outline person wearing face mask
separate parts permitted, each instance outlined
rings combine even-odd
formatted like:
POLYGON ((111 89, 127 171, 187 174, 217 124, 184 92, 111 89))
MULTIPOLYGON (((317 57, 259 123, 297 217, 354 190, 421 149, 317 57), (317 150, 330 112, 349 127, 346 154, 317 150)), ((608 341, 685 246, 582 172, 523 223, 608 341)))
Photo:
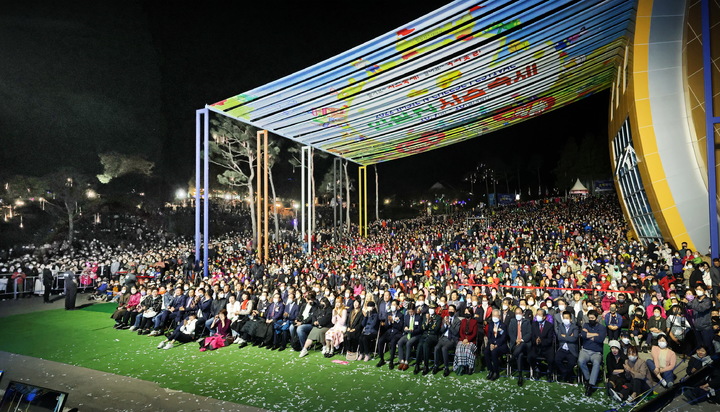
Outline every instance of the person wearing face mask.
POLYGON ((429 311, 423 320, 421 327, 422 329, 422 334, 418 342, 417 356, 416 365, 414 370, 414 374, 418 374, 421 369, 421 364, 424 364, 423 375, 427 375, 430 371, 429 364, 431 352, 437 343, 440 329, 442 325, 442 319, 439 314, 436 313, 438 309, 437 304, 431 303, 429 307, 429 311))
POLYGON ((666 318, 665 309, 658 297, 657 297, 655 293, 653 293, 652 295, 651 293, 650 304, 644 309, 646 309, 646 313, 650 314, 653 313, 656 307, 660 309, 662 318, 666 318))
POLYGON ((396 300, 392 300, 386 315, 386 329, 384 333, 382 332, 377 344, 377 352, 380 357, 380 360, 376 366, 381 367, 386 364, 384 357, 386 351, 390 350, 389 368, 394 369, 394 359, 398 341, 403 337, 404 319, 403 315, 399 307, 399 302, 396 300))
POLYGON ((697 348, 695 353, 690 359, 688 363, 687 374, 689 375, 693 374, 697 372, 704 367, 714 362, 708 354, 708 350, 703 344, 697 348))
POLYGON ((690 330, 690 326, 686 318, 682 315, 682 311, 680 306, 676 304, 669 308, 670 315, 666 318, 667 335, 669 339, 669 345, 676 353, 690 353, 686 348, 686 344, 685 339, 686 333, 690 330))
POLYGON ((579 352, 578 351, 579 328, 572 320, 572 315, 568 310, 562 313, 561 323, 556 331, 558 342, 558 350, 556 351, 554 364, 555 368, 558 372, 558 378, 560 382, 566 382, 573 367, 577 362, 579 352))
POLYGON ((285 306, 281 299, 281 295, 279 293, 275 293, 272 298, 272 302, 267 309, 264 322, 258 326, 256 333, 257 338, 260 342, 259 347, 265 347, 268 349, 272 349, 275 332, 274 325, 277 322, 281 321, 285 312, 285 306))
POLYGON ((478 338, 478 322, 473 316, 473 312, 471 307, 465 307, 459 330, 459 340, 455 350, 453 369, 459 376, 465 373, 473 373, 477 347, 476 343, 478 338))
MULTIPOLYGON (((332 325, 332 309, 328 301, 323 297, 322 297, 316 310, 314 310, 311 316, 311 322, 312 328, 307 336, 305 343, 299 355, 299 357, 307 356, 309 347, 315 342, 325 342, 325 335, 332 325)), ((323 355, 326 353, 327 349, 323 347, 323 355)))
POLYGON ((666 329, 666 321, 662 317, 660 308, 656 306, 652 312, 653 316, 648 319, 646 327, 648 331, 647 342, 648 347, 652 346, 656 340, 660 335, 665 333, 666 329))
POLYGON ((290 328, 291 342, 293 350, 300 351, 302 347, 304 347, 308 335, 313 327, 312 322, 313 314, 317 308, 316 294, 312 291, 308 291, 305 297, 302 304, 298 309, 298 314, 296 320, 290 328))
POLYGON ((627 354, 627 358, 623 367, 624 370, 629 381, 628 387, 629 395, 623 398, 629 402, 633 402, 640 394, 644 393, 650 389, 650 371, 649 371, 646 363, 638 359, 638 349, 634 346, 629 346, 627 354))
POLYGON ((627 350, 632 344, 632 340, 631 342, 629 331, 627 330, 622 330, 620 334, 619 342, 620 342, 622 352, 627 356, 627 350))
POLYGON ((344 339, 344 335, 347 329, 346 322, 347 324, 347 309, 343 304, 342 298, 338 297, 335 301, 335 305, 332 311, 331 323, 334 325, 326 332, 325 337, 324 355, 328 358, 332 357, 339 348, 344 339))
POLYGON ((555 354, 553 345, 555 340, 555 330, 552 324, 546 320, 546 309, 538 309, 536 313, 535 318, 531 325, 532 329, 532 343, 528 357, 528 361, 535 376, 540 377, 538 357, 544 358, 548 366, 547 378, 548 382, 552 382, 554 363, 554 356, 555 354))
POLYGON ((434 348, 434 361, 433 374, 437 374, 441 364, 440 359, 445 368, 444 373, 446 377, 450 374, 449 351, 455 348, 459 339, 459 332, 461 321, 460 317, 456 315, 456 307, 453 303, 448 306, 448 315, 444 318, 440 329, 440 333, 438 341, 434 348))
POLYGON ((359 340, 359 355, 358 360, 370 361, 371 355, 374 349, 373 344, 373 340, 376 340, 379 332, 379 320, 375 305, 375 302, 370 301, 367 305, 365 316, 362 321, 362 331, 359 340))
POLYGON ((511 300, 512 299, 508 298, 503 299, 500 311, 500 315, 499 317, 501 321, 507 327, 512 319, 514 319, 514 310, 512 307, 511 300))
POLYGON ((643 313, 642 307, 637 307, 634 312, 634 315, 630 323, 630 329, 629 329, 633 343, 639 350, 646 337, 647 331, 647 321, 644 316, 644 311, 643 313))
POLYGON ((532 338, 532 329, 530 321, 525 317, 522 309, 518 306, 515 310, 515 318, 511 320, 508 326, 508 338, 509 350, 517 364, 517 368, 519 376, 518 385, 522 386, 524 382, 523 371, 523 361, 528 355, 531 346, 532 338))
POLYGON ((687 308, 693 310, 694 330, 697 343, 707 347, 711 355, 714 354, 712 321, 711 314, 713 304, 710 298, 706 297, 706 291, 704 286, 699 285, 695 289, 696 298, 687 303, 687 308))
POLYGON ((571 320, 574 324, 574 313, 572 308, 567 306, 567 301, 563 298, 557 299, 557 309, 553 315, 553 324, 555 331, 556 337, 559 333, 559 329, 563 324, 563 315, 565 311, 570 312, 571 316, 571 320))
POLYGON ((412 350, 417 344, 422 334, 422 329, 421 325, 425 315, 418 312, 412 302, 407 306, 407 311, 403 319, 403 335, 398 342, 398 354, 400 363, 397 370, 407 370, 409 366, 408 364, 408 360, 411 356, 412 350))
POLYGON ((630 320, 629 316, 630 308, 630 304, 625 293, 619 293, 617 299, 616 303, 617 313, 622 317, 622 323, 621 328, 625 329, 629 327, 630 320))
POLYGON ((663 334, 657 338, 657 345, 651 349, 652 358, 647 360, 646 363, 653 379, 658 382, 664 387, 672 387, 675 376, 673 372, 676 365, 676 354, 668 346, 667 336, 663 334))
POLYGON ((284 351, 286 348, 288 340, 291 335, 290 330, 299 313, 299 306, 295 301, 295 292, 289 292, 285 304, 282 319, 276 321, 273 327, 275 333, 272 350, 284 351))
POLYGON ((502 356, 508 352, 508 347, 507 343, 508 339, 507 326, 500 320, 500 310, 494 309, 492 313, 491 321, 488 325, 488 330, 487 334, 488 342, 484 349, 484 360, 489 372, 486 379, 493 381, 499 377, 499 361, 502 356))
POLYGON ((621 328, 623 321, 621 316, 617 311, 617 303, 612 303, 609 308, 609 312, 605 314, 604 322, 607 328, 608 340, 615 340, 619 339, 621 328))
POLYGON ((599 375, 602 361, 603 343, 607 334, 605 326, 598 322, 598 313, 594 310, 587 311, 587 323, 584 324, 581 332, 581 336, 583 340, 582 347, 578 359, 578 364, 583 374, 585 381, 586 388, 585 395, 589 397, 594 393, 599 375), (592 370, 588 370, 588 363, 592 363, 592 370))
POLYGON ((616 340, 610 340, 609 343, 610 350, 606 357, 606 374, 607 382, 606 387, 610 395, 617 401, 622 402, 625 395, 621 394, 627 387, 627 380, 625 370, 626 357, 621 348, 620 342, 616 340))

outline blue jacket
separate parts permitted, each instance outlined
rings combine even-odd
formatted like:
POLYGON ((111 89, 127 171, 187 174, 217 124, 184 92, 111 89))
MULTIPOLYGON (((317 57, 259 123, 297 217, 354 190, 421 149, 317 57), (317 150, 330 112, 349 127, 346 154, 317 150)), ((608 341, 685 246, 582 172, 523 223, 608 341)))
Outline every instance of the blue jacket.
POLYGON ((413 315, 406 314, 403 319, 403 324, 404 324, 403 328, 407 327, 414 322, 413 329, 411 337, 419 336, 422 332, 422 328, 421 324, 422 320, 422 314, 417 314, 413 315))
POLYGON ((293 302, 291 306, 289 303, 285 305, 285 312, 288 316, 285 318, 288 320, 293 321, 297 319, 299 312, 299 308, 300 306, 296 303, 298 302, 293 302))
POLYGON ((603 351, 603 343, 607 333, 605 326, 598 322, 594 327, 590 327, 589 323, 585 323, 581 332, 581 337, 583 338, 583 342, 582 347, 590 351, 602 353, 603 351), (597 333, 598 335, 591 338, 587 337, 588 333, 597 333))
POLYGON ((571 322, 567 329, 563 323, 560 324, 556 330, 557 337, 558 341, 558 350, 565 349, 565 344, 567 344, 567 349, 573 356, 577 357, 579 353, 578 348, 579 330, 576 324, 571 322))
POLYGON ((499 346, 507 344, 508 334, 506 325, 501 322, 500 321, 497 325, 491 321, 488 325, 488 345, 494 345, 499 346), (497 327, 497 337, 495 333, 497 327))
POLYGON ((198 311, 202 313, 204 319, 208 319, 212 317, 211 313, 213 298, 206 299, 208 300, 201 299, 198 306, 198 311))
POLYGON ((266 319, 275 321, 283 318, 285 305, 281 302, 276 303, 271 303, 266 312, 266 319))
POLYGON ((363 319, 362 324, 363 328, 362 333, 364 335, 373 335, 377 334, 378 330, 378 326, 379 318, 378 314, 374 311, 366 315, 363 319))

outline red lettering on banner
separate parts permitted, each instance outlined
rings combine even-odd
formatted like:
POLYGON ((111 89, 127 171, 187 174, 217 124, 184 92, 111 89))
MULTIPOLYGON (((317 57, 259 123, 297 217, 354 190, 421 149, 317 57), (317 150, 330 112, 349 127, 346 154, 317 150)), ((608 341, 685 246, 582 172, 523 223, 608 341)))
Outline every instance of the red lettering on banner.
POLYGON ((520 106, 513 108, 509 107, 500 110, 502 111, 492 117, 497 121, 502 122, 508 122, 516 119, 532 117, 549 110, 554 106, 555 98, 551 96, 541 98, 520 106))
POLYGON ((397 151, 408 154, 415 154, 423 152, 441 141, 445 134, 441 132, 427 132, 422 134, 420 138, 401 143, 396 146, 397 151))
POLYGON ((491 89, 498 87, 502 85, 506 85, 508 86, 512 84, 512 80, 509 77, 501 76, 499 77, 498 77, 488 84, 488 88, 491 89))

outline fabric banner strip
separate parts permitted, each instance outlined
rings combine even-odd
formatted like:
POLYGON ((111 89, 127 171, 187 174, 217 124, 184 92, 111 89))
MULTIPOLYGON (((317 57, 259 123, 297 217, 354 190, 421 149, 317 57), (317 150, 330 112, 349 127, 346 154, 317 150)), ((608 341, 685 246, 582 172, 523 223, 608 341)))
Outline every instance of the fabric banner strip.
POLYGON ((580 288, 570 288, 548 287, 526 286, 509 285, 487 284, 476 284, 464 283, 460 286, 482 287, 501 288, 510 288, 531 289, 554 290, 577 291, 597 291, 609 293, 636 293, 635 291, 625 290, 596 289, 580 288))

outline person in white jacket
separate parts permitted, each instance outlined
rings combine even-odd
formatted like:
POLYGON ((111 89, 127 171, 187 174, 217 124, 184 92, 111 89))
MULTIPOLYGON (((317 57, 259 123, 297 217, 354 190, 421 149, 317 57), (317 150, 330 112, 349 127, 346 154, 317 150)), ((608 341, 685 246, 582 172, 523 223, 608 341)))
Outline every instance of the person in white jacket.
POLYGON ((184 320, 182 326, 177 328, 169 335, 168 339, 160 343, 157 348, 160 349, 171 349, 176 342, 183 343, 187 343, 193 341, 195 338, 195 331, 197 320, 196 314, 192 314, 184 320))

